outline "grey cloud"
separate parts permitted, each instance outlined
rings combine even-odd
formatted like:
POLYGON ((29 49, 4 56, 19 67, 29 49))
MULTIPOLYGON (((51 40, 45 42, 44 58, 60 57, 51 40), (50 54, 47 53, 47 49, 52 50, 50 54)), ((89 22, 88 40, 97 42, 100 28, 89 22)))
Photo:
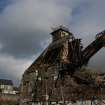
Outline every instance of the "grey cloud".
MULTIPOLYGON (((31 56, 36 53, 40 52, 42 49, 41 43, 45 41, 50 37, 52 36, 48 35, 48 34, 51 30, 49 29, 53 26, 60 24, 67 24, 69 23, 71 10, 69 7, 64 5, 64 6, 57 4, 56 1, 47 0, 43 2, 44 1, 38 0, 22 0, 20 1, 15 3, 7 7, 4 11, 0 16, 0 42, 3 44, 2 53, 6 53, 16 57, 26 57, 31 56)), ((57 0, 58 2, 61 0, 57 0)), ((65 0, 67 1, 69 0, 65 0)))
MULTIPOLYGON (((47 38, 42 36, 42 32, 35 31, 37 32, 18 32, 16 33, 14 32, 10 34, 9 32, 10 35, 6 35, 9 33, 6 33, 2 34, 1 39, 0 37, 1 42, 3 45, 1 52, 2 53, 6 53, 11 55, 15 57, 27 57, 29 56, 30 58, 30 54, 32 57, 32 55, 37 53, 41 51, 43 49, 40 43, 41 43, 42 40, 41 39, 45 40, 47 38), (12 35, 13 33, 13 37, 12 35), (14 35, 15 33, 15 37, 14 35)), ((44 31, 43 34, 44 35, 45 35, 44 31)))
POLYGON ((100 71, 105 72, 105 48, 103 48, 90 60, 89 65, 90 67, 97 70, 98 71, 100 71))
MULTIPOLYGON (((72 19, 73 24, 72 27, 75 34, 78 34, 76 35, 83 38, 83 43, 85 47, 89 44, 94 40, 95 40, 95 36, 97 33, 102 31, 105 30, 105 16, 104 12, 105 8, 105 0, 88 0, 84 3, 87 3, 84 5, 86 5, 88 5, 81 9, 81 11, 79 12, 80 13, 76 15, 76 19, 75 17, 73 21, 72 19)), ((99 70, 105 71, 105 50, 104 48, 102 49, 96 54, 92 57, 89 63, 89 66, 99 70)), ((83 7, 81 6, 85 4, 83 4, 80 6, 83 7)))
POLYGON ((0 54, 0 78, 3 78, 12 79, 16 85, 17 84, 19 83, 19 80, 21 80, 21 77, 25 69, 27 69, 30 64, 31 66, 31 64, 33 60, 34 59, 16 59, 13 57, 8 55, 2 54, 0 54))

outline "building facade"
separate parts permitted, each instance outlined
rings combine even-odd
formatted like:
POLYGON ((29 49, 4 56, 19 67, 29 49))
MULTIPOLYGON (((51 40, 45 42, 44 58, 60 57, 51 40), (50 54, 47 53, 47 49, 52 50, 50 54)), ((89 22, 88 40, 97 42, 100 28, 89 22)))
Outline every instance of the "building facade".
POLYGON ((0 93, 3 94, 17 94, 18 93, 18 89, 17 91, 13 84, 12 80, 2 79, 0 79, 0 93))

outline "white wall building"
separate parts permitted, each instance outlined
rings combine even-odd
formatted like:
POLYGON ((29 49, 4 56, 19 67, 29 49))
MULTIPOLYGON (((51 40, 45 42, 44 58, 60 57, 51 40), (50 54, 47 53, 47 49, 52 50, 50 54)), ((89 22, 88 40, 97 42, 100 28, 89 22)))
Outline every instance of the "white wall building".
POLYGON ((12 81, 13 80, 0 79, 0 93, 9 94, 17 94, 17 92, 16 87, 15 89, 12 81))

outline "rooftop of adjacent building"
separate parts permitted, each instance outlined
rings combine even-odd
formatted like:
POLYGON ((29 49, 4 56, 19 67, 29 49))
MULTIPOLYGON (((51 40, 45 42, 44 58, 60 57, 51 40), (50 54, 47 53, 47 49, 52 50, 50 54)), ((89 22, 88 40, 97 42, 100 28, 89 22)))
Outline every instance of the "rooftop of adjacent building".
POLYGON ((13 84, 12 80, 4 79, 0 79, 0 85, 9 85, 13 86, 13 84))

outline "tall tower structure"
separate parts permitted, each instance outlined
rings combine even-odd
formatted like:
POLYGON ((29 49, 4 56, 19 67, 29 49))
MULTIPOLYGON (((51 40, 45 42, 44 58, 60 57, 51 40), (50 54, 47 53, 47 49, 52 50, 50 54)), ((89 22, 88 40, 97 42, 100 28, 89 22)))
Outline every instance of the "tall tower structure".
POLYGON ((69 32, 69 29, 65 28, 66 27, 60 26, 53 29, 53 32, 51 33, 52 35, 53 44, 54 42, 58 42, 59 43, 59 41, 64 40, 65 42, 62 44, 61 52, 60 52, 60 60, 61 62, 66 62, 66 63, 70 61, 68 60, 68 54, 69 54, 69 41, 74 39, 74 38, 73 34, 69 32), (65 40, 66 40, 66 41, 65 40))

